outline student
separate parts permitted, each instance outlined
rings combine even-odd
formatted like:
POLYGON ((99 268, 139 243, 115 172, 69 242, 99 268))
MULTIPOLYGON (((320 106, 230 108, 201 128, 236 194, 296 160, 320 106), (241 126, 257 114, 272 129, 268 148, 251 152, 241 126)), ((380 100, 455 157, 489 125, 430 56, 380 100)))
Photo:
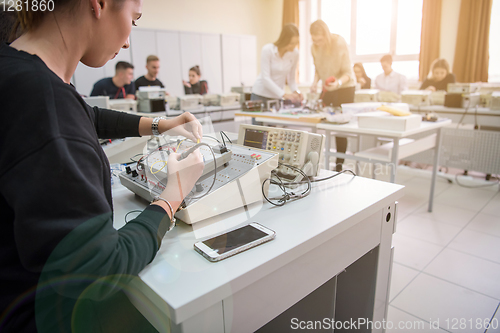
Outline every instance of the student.
POLYGON ((261 57, 261 72, 254 84, 252 90, 251 100, 261 100, 264 102, 275 99, 288 99, 294 102, 303 100, 303 98, 297 87, 295 79, 299 56, 299 52, 296 48, 299 42, 299 30, 295 24, 289 23, 284 26, 278 39, 276 42, 267 44, 262 48, 261 57), (287 82, 292 94, 285 94, 284 87, 287 82))
MULTIPOLYGON (((344 39, 339 35, 330 33, 329 29, 326 23, 320 19, 311 24, 310 29, 311 36, 313 43, 311 52, 313 56, 315 68, 315 75, 313 83, 311 87, 311 92, 316 92, 318 83, 321 80, 323 84, 323 103, 327 106, 337 107, 344 103, 350 103, 354 102, 355 87, 356 83, 348 48, 344 39)), ((343 137, 336 137, 336 146, 337 152, 345 153, 347 148, 347 138, 343 137)), ((337 157, 335 171, 341 171, 344 159, 337 157)))
POLYGON ((422 90, 426 90, 435 91, 442 90, 447 91, 447 87, 448 83, 455 83, 456 79, 454 74, 450 72, 449 65, 445 58, 435 59, 431 65, 431 70, 426 80, 422 84, 420 88, 422 90))
POLYGON ((367 75, 363 66, 362 63, 355 63, 353 66, 353 70, 355 74, 357 82, 360 83, 361 89, 370 89, 371 87, 371 80, 367 75))
POLYGON ((195 140, 202 137, 201 124, 188 112, 173 119, 154 119, 88 106, 70 83, 79 60, 89 67, 101 67, 121 49, 129 47, 128 37, 132 26, 141 16, 142 0, 68 0, 55 6, 53 11, 26 11, 25 7, 18 13, 22 34, 9 45, 0 44, 0 98, 3 112, 7 115, 0 124, 0 209, 3 215, 0 233, 0 332, 153 332, 153 328, 128 300, 122 290, 155 257, 172 216, 202 173, 203 163, 201 154, 197 150, 179 162, 180 155, 172 152, 168 158, 168 181, 160 199, 152 203, 138 216, 117 230, 113 227, 113 210, 110 165, 97 139, 147 135, 167 131, 195 140))
POLYGON ((126 98, 127 99, 135 99, 135 86, 132 81, 133 77, 133 65, 124 61, 116 62, 115 69, 115 75, 116 76, 102 79, 96 82, 91 93, 91 96, 108 96, 112 99, 126 98))
POLYGON ((146 70, 147 68, 147 74, 138 78, 135 82, 135 86, 136 90, 139 90, 139 87, 146 86, 158 86, 164 88, 163 83, 156 78, 159 72, 160 66, 160 62, 158 57, 154 55, 147 56, 146 70))
POLYGON ((183 81, 185 93, 186 95, 191 94, 198 94, 203 95, 208 93, 208 84, 205 80, 200 81, 201 76, 201 72, 199 66, 197 65, 189 69, 189 82, 183 81))
POLYGON ((382 68, 384 72, 376 77, 374 87, 382 91, 387 91, 392 92, 398 95, 401 95, 401 92, 407 89, 407 78, 403 75, 394 71, 392 68, 392 64, 393 60, 391 55, 388 54, 383 56, 380 60, 382 68))

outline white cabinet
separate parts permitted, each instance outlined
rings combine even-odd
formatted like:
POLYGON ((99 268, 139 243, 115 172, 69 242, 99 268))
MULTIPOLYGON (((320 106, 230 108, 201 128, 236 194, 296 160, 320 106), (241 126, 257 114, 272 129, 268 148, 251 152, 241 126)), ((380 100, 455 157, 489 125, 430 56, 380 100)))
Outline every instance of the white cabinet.
POLYGON ((230 92, 231 87, 244 85, 247 86, 252 86, 256 78, 256 65, 257 61, 256 54, 256 36, 226 35, 222 35, 222 49, 223 71, 223 84, 224 92, 230 92))
POLYGON ((176 96, 183 95, 184 91, 182 83, 182 74, 180 64, 181 63, 180 40, 179 32, 173 31, 156 31, 156 42, 158 54, 157 55, 160 60, 160 71, 158 76, 159 80, 163 83, 168 93, 176 96))
POLYGON ((132 62, 134 65, 134 80, 147 73, 146 67, 146 60, 149 55, 157 55, 156 35, 155 30, 147 29, 133 29, 130 38, 132 58, 132 62))
POLYGON ((201 34, 197 33, 181 32, 180 35, 181 59, 181 63, 182 77, 185 81, 188 81, 188 75, 189 69, 195 66, 195 65, 199 65, 203 75, 204 75, 202 66, 201 65, 201 34))
POLYGON ((222 64, 221 41, 221 36, 218 34, 201 34, 201 67, 203 79, 207 81, 208 83, 209 92, 217 94, 223 93, 222 78, 222 64))
POLYGON ((210 93, 221 93, 230 92, 231 87, 244 85, 252 86, 256 77, 257 52, 256 47, 256 37, 248 35, 227 35, 134 28, 130 36, 130 48, 121 50, 115 59, 110 60, 103 68, 90 68, 80 63, 76 69, 73 81, 78 93, 89 96, 94 84, 99 80, 105 77, 112 77, 115 73, 115 66, 118 61, 124 61, 131 62, 134 66, 134 80, 146 73, 146 58, 150 55, 157 55, 160 59, 160 71, 158 77, 163 83, 170 94, 178 96, 184 95, 182 80, 188 80, 188 72, 191 67, 199 64, 203 80, 207 80, 210 93))
POLYGON ((90 96, 93 87, 96 82, 101 79, 105 77, 104 67, 98 68, 92 68, 87 66, 80 62, 78 65, 74 74, 74 81, 76 89, 80 95, 90 96))
POLYGON ((222 35, 222 52, 223 74, 223 88, 224 92, 230 92, 231 87, 235 86, 239 86, 243 83, 241 81, 240 66, 240 50, 239 52, 240 44, 239 37, 234 35, 222 35))

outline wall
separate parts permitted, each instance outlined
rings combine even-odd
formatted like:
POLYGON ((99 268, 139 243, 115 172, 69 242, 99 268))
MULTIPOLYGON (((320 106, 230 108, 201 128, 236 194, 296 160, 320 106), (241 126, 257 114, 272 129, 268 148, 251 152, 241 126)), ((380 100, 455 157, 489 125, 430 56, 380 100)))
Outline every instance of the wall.
POLYGON ((145 0, 143 4, 143 16, 137 23, 139 27, 199 32, 229 34, 242 34, 255 35, 257 39, 257 70, 260 71, 260 50, 264 44, 276 41, 281 31, 283 0, 145 0))
POLYGON ((450 68, 453 68, 453 63, 454 59, 457 35, 458 31, 459 17, 460 12, 461 0, 443 0, 442 3, 441 26, 440 45, 440 57, 446 59, 450 64, 450 68))

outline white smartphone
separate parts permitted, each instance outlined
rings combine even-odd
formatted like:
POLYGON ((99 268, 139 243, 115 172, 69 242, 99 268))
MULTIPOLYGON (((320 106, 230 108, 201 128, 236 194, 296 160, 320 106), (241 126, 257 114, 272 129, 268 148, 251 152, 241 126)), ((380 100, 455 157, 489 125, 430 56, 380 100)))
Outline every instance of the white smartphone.
POLYGON ((194 244, 194 249, 210 261, 216 262, 251 248, 275 238, 276 233, 260 224, 254 222, 244 226, 221 234, 206 240, 198 242, 194 244))

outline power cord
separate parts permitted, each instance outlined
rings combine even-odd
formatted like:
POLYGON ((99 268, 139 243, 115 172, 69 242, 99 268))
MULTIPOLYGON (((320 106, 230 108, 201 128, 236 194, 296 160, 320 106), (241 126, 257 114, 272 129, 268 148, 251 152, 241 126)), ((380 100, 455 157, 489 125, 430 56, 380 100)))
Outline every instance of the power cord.
POLYGON ((129 211, 125 216, 124 218, 126 225, 129 221, 128 222, 127 218, 129 215, 130 214, 135 213, 139 213, 139 214, 143 212, 140 210, 131 210, 133 211, 129 211))
POLYGON ((344 170, 333 175, 324 178, 316 179, 311 179, 300 169, 296 167, 289 165, 280 163, 278 164, 287 167, 300 173, 306 180, 298 182, 284 182, 278 175, 276 171, 274 170, 270 173, 277 179, 269 178, 263 181, 262 188, 262 194, 266 201, 275 206, 283 206, 287 201, 300 199, 310 194, 312 189, 312 182, 318 182, 325 181, 336 177, 342 174, 347 173, 351 173, 354 177, 356 174, 351 170, 344 170), (279 198, 268 198, 265 193, 264 188, 267 181, 272 185, 277 185, 283 191, 283 195, 279 198), (301 184, 308 184, 307 188, 304 192, 297 194, 293 192, 288 192, 286 188, 287 185, 299 185, 301 184), (278 203, 273 202, 270 200, 277 200, 278 203))
POLYGON ((225 148, 226 146, 227 148, 224 138, 224 135, 231 144, 232 144, 232 141, 231 140, 224 131, 220 131, 221 137, 225 148))

